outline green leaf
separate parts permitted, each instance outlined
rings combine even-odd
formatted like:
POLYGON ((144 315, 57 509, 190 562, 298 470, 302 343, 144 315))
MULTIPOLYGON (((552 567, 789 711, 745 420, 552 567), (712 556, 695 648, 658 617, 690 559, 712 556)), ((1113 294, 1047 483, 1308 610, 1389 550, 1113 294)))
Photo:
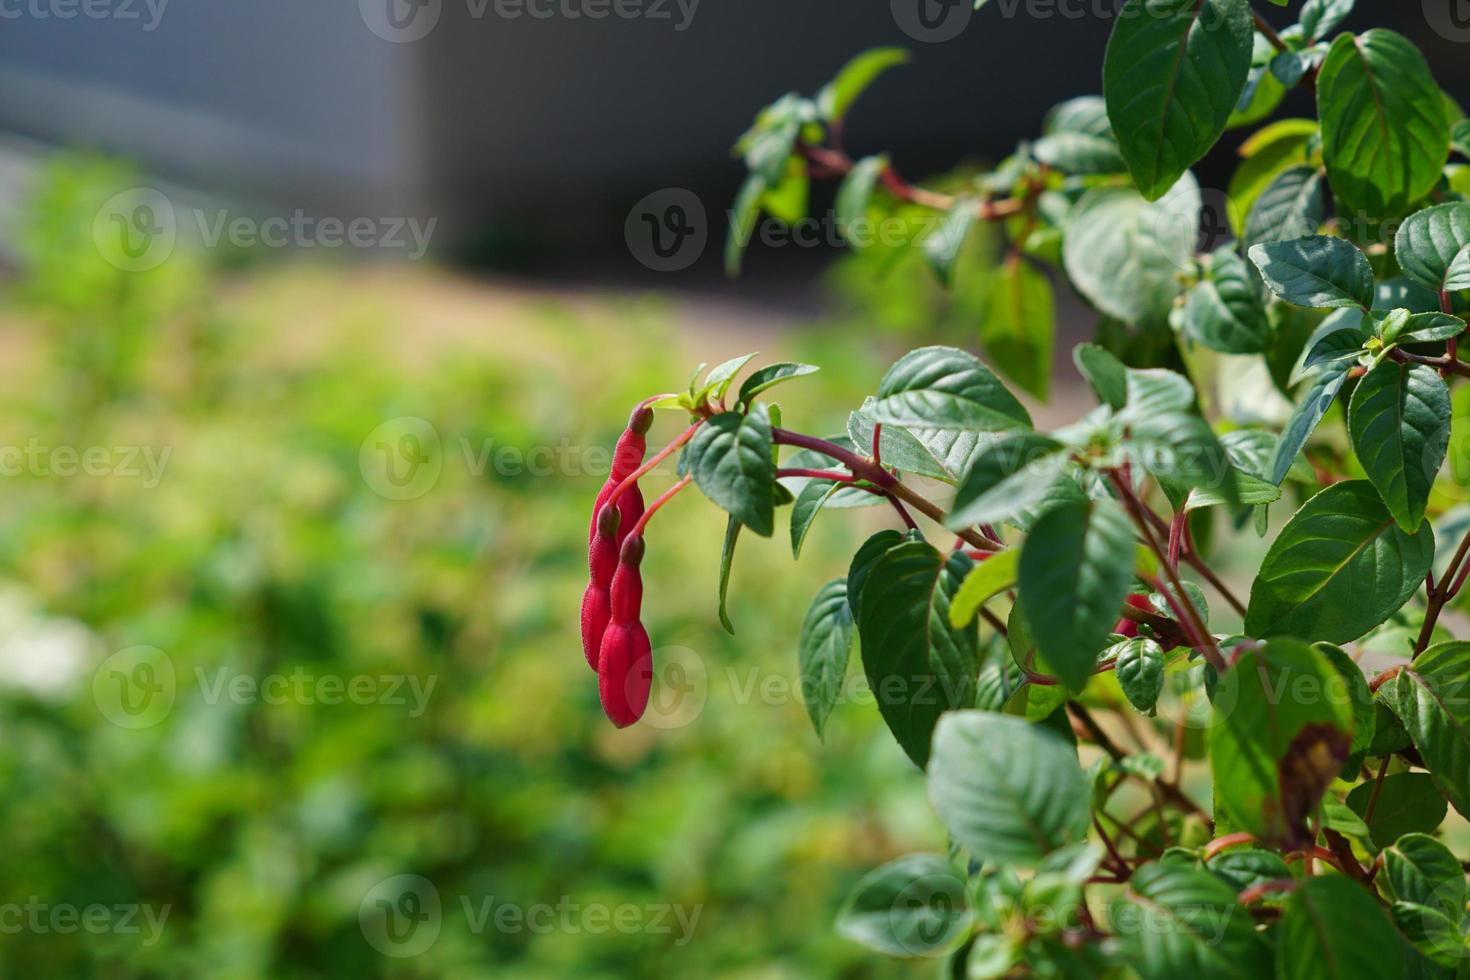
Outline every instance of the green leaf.
POLYGON ((1252 15, 1245 0, 1130 0, 1118 15, 1106 52, 1104 68, 1104 97, 1119 147, 1139 190, 1151 201, 1159 198, 1217 142, 1240 98, 1251 66, 1253 47, 1252 15))
POLYGON ((937 955, 969 931, 972 915, 966 903, 965 879, 956 874, 945 857, 933 854, 908 854, 863 876, 840 910, 836 924, 838 933, 875 951, 891 956, 910 957, 937 955))
POLYGON ((775 467, 772 460, 771 426, 764 407, 757 405, 747 416, 734 411, 711 416, 698 430, 686 450, 689 471, 707 497, 754 532, 765 537, 771 536, 774 529, 775 467))
POLYGON ((1073 360, 1079 371, 1097 395, 1101 403, 1116 410, 1124 408, 1127 397, 1127 370, 1124 364, 1108 350, 1095 344, 1082 344, 1074 348, 1073 360))
POLYGON ((1061 103, 1049 112, 1043 124, 1043 136, 1032 144, 1031 151, 1038 161, 1063 172, 1078 175, 1112 174, 1125 172, 1126 168, 1108 119, 1105 100, 1096 96, 1083 96, 1061 103))
POLYGON ((728 589, 735 548, 742 525, 733 517, 728 517, 723 543, 720 567, 718 593, 719 599, 718 614, 723 627, 731 636, 736 633, 728 613, 727 604, 728 589))
POLYGON ((1246 650, 1220 681, 1214 700, 1213 724, 1210 733, 1210 759, 1214 771, 1217 801, 1236 826, 1268 842, 1295 846, 1308 840, 1305 824, 1350 753, 1353 713, 1336 670, 1322 653, 1296 640, 1276 639, 1261 648, 1246 650))
POLYGON ((960 551, 946 557, 925 542, 909 542, 890 549, 875 562, 865 579, 857 618, 864 669, 883 718, 905 752, 921 768, 928 761, 931 735, 941 713, 973 704, 979 660, 976 628, 956 630, 949 624, 949 604, 974 563, 960 551))
POLYGON ((1048 398, 1054 335, 1056 326, 1052 286, 1047 277, 1024 260, 1005 262, 989 284, 985 313, 980 324, 980 339, 991 359, 1002 372, 1026 391, 1043 401, 1048 398))
POLYGON ((1470 119, 1460 119, 1453 124, 1451 130, 1452 146, 1455 151, 1466 157, 1470 157, 1470 119))
POLYGON ((1036 433, 1018 433, 998 440, 982 448, 959 487, 946 526, 956 531, 975 525, 1004 521, 1043 500, 1067 464, 1066 446, 1052 438, 1036 433))
POLYGON ((1400 331, 1393 341, 1401 345, 1444 341, 1458 336, 1466 330, 1466 322, 1462 318, 1444 313, 1433 312, 1410 314, 1402 325, 1400 331))
POLYGON ((1019 593, 1040 652, 1055 674, 1074 691, 1080 691, 1086 684, 1117 619, 1132 582, 1133 531, 1121 507, 1109 499, 1063 503, 1046 512, 1033 527, 1022 548, 1019 566, 1019 593))
POLYGON ((946 430, 1004 431, 1031 428, 1030 415, 988 367, 972 355, 952 347, 931 346, 912 351, 892 366, 881 381, 877 399, 867 413, 877 422, 946 430))
POLYGON ((888 69, 908 62, 910 58, 909 52, 895 46, 868 50, 856 56, 841 69, 832 81, 819 92, 816 99, 818 111, 822 118, 832 121, 842 120, 853 103, 876 78, 888 69))
MULTIPOLYGON (((953 483, 964 472, 950 469, 956 461, 945 454, 943 459, 934 454, 940 447, 934 442, 924 442, 906 427, 894 424, 888 424, 883 427, 880 443, 881 455, 884 465, 895 467, 901 471, 953 483)), ((872 446, 876 425, 868 412, 874 399, 870 398, 865 401, 863 408, 849 414, 847 430, 849 439, 863 452, 872 446)), ((963 450, 958 458, 968 465, 970 453, 963 450)))
POLYGON ((740 274, 743 256, 760 215, 760 204, 767 186, 765 179, 758 174, 752 173, 744 182, 731 208, 725 248, 725 270, 727 275, 733 278, 740 274))
POLYGON ((1423 772, 1404 772, 1387 775, 1370 819, 1367 814, 1367 807, 1374 794, 1376 780, 1367 781, 1354 788, 1347 797, 1347 804, 1352 811, 1365 819, 1375 852, 1409 834, 1434 832, 1444 820, 1449 806, 1437 788, 1433 777, 1423 772))
POLYGON ((1017 579, 1019 552, 1014 549, 1009 549, 978 562, 965 578, 952 600, 949 613, 951 626, 956 629, 962 629, 973 623, 985 602, 1002 592, 1013 587, 1017 579))
POLYGON ((1461 815, 1470 815, 1470 643, 1453 641, 1433 645, 1404 668, 1384 689, 1386 698, 1442 792, 1461 815))
POLYGON ((1394 843, 1384 849, 1384 871, 1395 900, 1431 907, 1458 920, 1464 914, 1467 897, 1465 872, 1459 860, 1443 843, 1424 833, 1406 833, 1395 838, 1394 843))
POLYGON ((1361 315, 1349 310, 1328 318, 1320 328, 1327 332, 1312 335, 1306 360, 1309 368, 1315 369, 1316 375, 1311 386, 1294 411, 1280 438, 1269 475, 1270 482, 1280 485, 1286 478, 1305 444, 1341 391, 1367 337, 1360 327, 1361 315))
POLYGON ((1179 274, 1193 264, 1201 202, 1199 187, 1192 174, 1186 173, 1165 197, 1151 204, 1131 188, 1105 187, 1089 190, 1069 212, 1064 229, 1063 256, 1066 272, 1078 290, 1103 313, 1131 324, 1164 322, 1180 289, 1179 274))
POLYGON ((962 197, 958 199, 948 212, 923 242, 923 252, 931 268, 943 283, 950 285, 953 281, 955 263, 978 216, 978 204, 974 199, 962 197))
POLYGON ((848 599, 846 578, 838 578, 827 583, 816 596, 804 618, 799 637, 799 663, 803 700, 817 736, 823 738, 826 721, 842 693, 854 637, 854 620, 848 599))
POLYGON ((1357 247, 1342 239, 1323 236, 1315 236, 1291 241, 1257 244, 1250 248, 1249 255, 1272 290, 1284 300, 1298 306, 1322 309, 1357 307, 1369 310, 1374 300, 1374 276, 1367 258, 1357 247))
POLYGON ((811 365, 787 362, 783 362, 765 366, 755 371, 745 379, 740 388, 737 400, 739 404, 748 406, 756 396, 769 389, 786 381, 816 373, 820 368, 811 365))
POLYGON ((710 370, 701 387, 696 393, 696 404, 702 404, 706 400, 712 398, 716 400, 723 399, 734 378, 745 365, 756 356, 755 352, 725 361, 710 370))
POLYGON ((1316 42, 1333 32, 1352 11, 1354 6, 1354 0, 1307 0, 1301 11, 1299 19, 1305 38, 1309 42, 1316 42))
POLYGON ((1230 246, 1224 246, 1212 254, 1206 276, 1189 294, 1184 313, 1185 330, 1193 338, 1208 348, 1224 353, 1241 354, 1259 353, 1266 350, 1271 340, 1271 330, 1263 301, 1246 263, 1230 246))
POLYGON ((1165 656, 1161 646, 1154 640, 1141 637, 1136 637, 1117 644, 1108 650, 1106 655, 1116 658, 1115 673, 1121 688, 1131 704, 1140 711, 1149 714, 1153 712, 1162 689, 1165 661, 1165 656))
POLYGON ((1315 167, 1303 165, 1289 168, 1275 177, 1254 202, 1248 217, 1243 238, 1248 245, 1296 240, 1316 234, 1326 217, 1321 172, 1315 167))
POLYGON ((1206 868, 1224 881, 1237 893, 1262 882, 1289 878, 1291 873, 1283 858, 1278 854, 1258 848, 1237 846, 1228 849, 1208 859, 1205 863, 1206 868))
POLYGON ((976 711, 960 711, 944 716, 935 732, 933 756, 928 768, 929 797, 952 837, 978 860, 1032 867, 1056 849, 1084 838, 1089 817, 1089 790, 1074 748, 1060 736, 1015 717, 976 711))
POLYGON ((1289 521, 1269 550, 1253 585, 1244 630, 1253 637, 1288 635, 1315 637, 1329 643, 1342 643, 1357 639, 1395 613, 1422 584, 1434 553, 1434 533, 1427 525, 1415 536, 1400 530, 1371 485, 1366 480, 1335 483, 1312 498, 1289 521))
MULTIPOLYGON (((1239 150, 1242 161, 1229 182, 1227 195, 1230 205, 1227 209, 1231 227, 1238 236, 1243 236, 1246 221, 1260 196, 1279 175, 1290 168, 1308 163, 1309 145, 1317 136, 1318 127, 1315 119, 1283 119, 1264 127, 1242 144, 1239 150)), ((1280 92, 1281 87, 1273 77, 1267 76, 1266 83, 1280 92)))
POLYGON ((1399 971, 1403 944, 1385 912, 1368 890, 1343 876, 1327 875, 1305 879, 1289 896, 1275 936, 1275 976, 1295 980, 1378 980, 1386 975, 1402 975, 1399 971))
POLYGON ((1350 431, 1354 450, 1370 481, 1376 487, 1397 523, 1405 532, 1414 533, 1421 524, 1432 485, 1445 458, 1450 436, 1451 406, 1449 388, 1435 369, 1424 365, 1402 364, 1385 359, 1361 379, 1352 397, 1349 416, 1350 431))
MULTIPOLYGON (((1341 648, 1327 643, 1316 643, 1313 647, 1327 658, 1345 685, 1344 694, 1352 708, 1353 734, 1350 751, 1353 756, 1366 752, 1376 736, 1376 708, 1362 668, 1341 648)), ((1351 779, 1353 774, 1344 772, 1343 779, 1351 779)))
POLYGON ((1444 287, 1447 291, 1455 292, 1470 289, 1470 245, 1468 245, 1455 256, 1446 272, 1444 287))
POLYGON ((869 537, 860 547, 850 563, 847 581, 847 592, 849 604, 856 619, 860 609, 862 591, 868 575, 874 565, 886 552, 908 540, 903 533, 892 529, 885 529, 869 537))
POLYGON ((1316 87, 1325 163, 1340 215, 1362 212, 1368 219, 1395 218, 1430 193, 1438 181, 1449 152, 1449 129, 1439 88, 1420 50, 1404 37, 1386 29, 1373 29, 1359 36, 1344 34, 1337 38, 1320 70, 1316 87))
POLYGON ((1177 980, 1183 976, 1198 980, 1241 980, 1264 976, 1269 972, 1269 949, 1256 934, 1249 914, 1236 903, 1236 893, 1216 875, 1181 862, 1145 864, 1133 874, 1126 892, 1112 903, 1109 918, 1130 967, 1145 980, 1177 980))
POLYGON ((1396 259, 1406 275, 1435 292, 1445 289, 1450 268, 1461 251, 1470 245, 1470 203, 1455 202, 1424 209, 1408 217, 1399 228, 1394 243, 1396 259))
POLYGON ((816 480, 814 479, 804 485, 796 497, 791 516, 790 532, 793 557, 799 559, 805 538, 821 509, 833 495, 843 488, 843 484, 835 481, 816 480))
POLYGON ((853 234, 853 228, 863 229, 867 227, 869 206, 874 189, 883 171, 888 166, 888 158, 883 154, 863 158, 854 165, 839 187, 835 197, 834 210, 839 229, 850 243, 859 244, 868 238, 867 234, 853 234))

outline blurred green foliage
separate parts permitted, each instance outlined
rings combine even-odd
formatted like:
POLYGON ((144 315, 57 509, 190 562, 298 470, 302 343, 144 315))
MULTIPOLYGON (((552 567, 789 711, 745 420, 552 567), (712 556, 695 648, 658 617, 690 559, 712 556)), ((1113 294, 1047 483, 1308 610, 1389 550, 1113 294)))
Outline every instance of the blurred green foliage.
MULTIPOLYGON (((659 656, 681 663, 688 701, 655 725, 617 732, 603 720, 576 634, 588 505, 605 475, 605 455, 634 400, 681 384, 689 371, 666 309, 655 303, 545 304, 469 336, 436 336, 357 293, 371 271, 254 267, 228 277, 183 247, 157 270, 125 273, 103 258, 91 233, 98 203, 137 179, 109 163, 71 158, 42 175, 20 243, 25 259, 0 311, 7 382, 0 390, 0 447, 31 449, 0 483, 0 953, 4 975, 43 977, 656 977, 765 978, 934 976, 938 963, 880 963, 830 929, 843 893, 863 872, 897 854, 945 846, 915 772, 886 738, 870 705, 843 705, 820 746, 795 693, 795 633, 815 582, 845 570, 845 556, 880 512, 824 518, 808 541, 799 578, 784 540, 742 540, 731 597, 738 641, 718 630, 714 598, 721 517, 692 497, 666 509, 650 533, 646 614, 659 656), (383 955, 363 928, 384 880, 422 875, 440 899, 437 939, 413 956, 383 955), (437 476, 411 500, 388 499, 376 454, 429 431, 410 451, 437 476), (114 682, 166 685, 142 716, 118 714, 114 682), (102 473, 67 475, 68 447, 97 460, 102 473), (355 682, 365 703, 325 703, 355 682), (499 927, 501 905, 529 916, 519 926, 499 927), (304 296, 335 311, 309 317, 304 296), (612 925, 585 910, 607 905, 612 925)), ((858 403, 883 363, 816 336, 805 354, 830 368, 790 397, 789 414, 858 403)), ((389 282, 448 279, 430 270, 394 271, 389 282)), ((660 421, 654 440, 678 431, 673 418, 660 421)))

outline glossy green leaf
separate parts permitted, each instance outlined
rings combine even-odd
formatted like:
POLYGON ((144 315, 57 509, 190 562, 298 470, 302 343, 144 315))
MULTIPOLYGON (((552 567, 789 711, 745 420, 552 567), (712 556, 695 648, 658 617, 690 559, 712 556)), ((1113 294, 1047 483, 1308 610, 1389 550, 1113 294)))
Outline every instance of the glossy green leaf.
POLYGON ((1308 42, 1316 42, 1333 32, 1352 11, 1354 6, 1354 0, 1306 0, 1300 13, 1299 20, 1305 37, 1308 42))
POLYGON ((1399 975, 1403 944, 1387 914, 1366 888, 1340 875, 1326 875, 1306 879, 1288 898, 1277 931, 1275 946, 1276 977, 1294 980, 1378 980, 1387 975, 1399 975))
POLYGON ((977 859, 1032 867, 1054 850, 1084 838, 1089 817, 1089 789, 1073 747, 1058 735, 1018 718, 979 711, 959 711, 943 717, 935 733, 933 757, 928 768, 929 798, 953 838, 977 859))
POLYGON ((1270 951, 1255 931, 1249 914, 1236 903, 1236 892, 1214 874, 1182 862, 1144 864, 1133 874, 1126 892, 1114 901, 1108 917, 1131 967, 1143 980, 1175 980, 1186 977, 1196 980, 1245 980, 1268 974, 1270 951))
POLYGON ((1391 30, 1373 29, 1361 35, 1343 34, 1336 39, 1319 73, 1316 86, 1325 162, 1340 214, 1375 219, 1398 217, 1434 189, 1449 152, 1449 129, 1439 88, 1422 54, 1409 40, 1391 30))
POLYGON ((1359 325, 1363 318, 1352 311, 1343 311, 1335 324, 1331 317, 1321 325, 1326 334, 1314 334, 1306 359, 1307 366, 1316 373, 1311 385, 1295 409, 1280 437, 1269 475, 1270 481, 1278 485, 1284 481, 1308 440, 1343 388, 1363 344, 1368 338, 1359 325))
POLYGON ((1376 851, 1398 840, 1405 834, 1434 832, 1447 815, 1448 805, 1438 789, 1432 776, 1422 772, 1402 772, 1386 775, 1377 802, 1370 817, 1367 808, 1374 795, 1376 780, 1370 780, 1355 787, 1348 795, 1347 806, 1366 821, 1370 838, 1376 851))
POLYGON ((1440 342, 1458 336, 1466 330, 1466 321, 1459 317, 1442 313, 1432 312, 1410 314, 1403 323, 1400 332, 1393 340, 1400 344, 1410 344, 1440 342))
POLYGON ((728 613, 728 590, 735 549, 742 525, 733 517, 729 516, 723 541, 719 574, 718 596, 719 598, 718 613, 722 626, 729 634, 734 635, 735 630, 728 613))
POLYGON ((1031 428, 1031 421, 1028 413, 989 368, 972 355, 952 347, 932 346, 911 351, 892 366, 881 381, 877 398, 868 411, 874 421, 943 430, 948 429, 988 431, 1002 431, 1031 428))
POLYGON ((1079 371, 1097 395, 1101 403, 1116 410, 1124 407, 1127 397, 1127 369, 1117 357, 1104 348, 1094 344, 1080 344, 1074 350, 1074 362, 1079 371))
POLYGON ((1461 251, 1470 245, 1470 203, 1455 202, 1424 209, 1408 217, 1399 228, 1394 243, 1396 259, 1406 275, 1435 292, 1445 289, 1450 268, 1461 251))
MULTIPOLYGON (((1316 137, 1318 129, 1315 119, 1296 119, 1289 118, 1274 122, 1260 129, 1242 144, 1238 151, 1242 161, 1232 176, 1227 189, 1229 205, 1227 212, 1231 227, 1238 236, 1243 236, 1246 222, 1260 196, 1277 177, 1291 168, 1308 164, 1309 143, 1316 137)), ((1279 83, 1268 77, 1268 81, 1279 91, 1279 83)))
POLYGON ((769 537, 774 531, 775 467, 772 461, 771 428, 766 410, 758 404, 747 416, 733 411, 711 416, 698 430, 686 450, 688 470, 707 497, 758 535, 769 537))
POLYGON ((840 482, 813 479, 805 484, 797 494, 791 514, 790 532, 793 557, 799 559, 803 543, 815 519, 829 499, 844 487, 840 482))
POLYGON ((816 596, 804 618, 799 637, 799 663, 803 700, 818 738, 823 737, 826 721, 841 696, 854 638, 854 621, 847 594, 847 579, 839 578, 827 583, 816 596))
POLYGON ((1470 643, 1451 641, 1432 646, 1402 670, 1382 691, 1440 789, 1461 815, 1470 815, 1470 643))
POLYGON ((1033 396, 1044 401, 1048 398, 1054 335, 1056 326, 1052 285, 1046 276, 1025 261, 1017 260, 1003 264, 989 284, 985 313, 980 322, 980 339, 990 359, 1000 371, 1033 396))
POLYGON ((1342 239, 1323 236, 1315 236, 1290 241, 1256 244, 1250 248, 1249 255, 1270 288, 1284 300, 1298 306, 1322 309, 1356 307, 1371 308, 1374 297, 1374 275, 1367 258, 1357 247, 1342 239))
POLYGON ((747 405, 759 394, 783 382, 815 373, 820 369, 816 366, 797 363, 783 362, 764 366, 751 373, 741 385, 737 398, 738 404, 747 405))
POLYGON ((1186 173, 1164 198, 1151 204, 1131 188, 1106 187, 1089 190, 1070 211, 1064 230, 1063 256, 1066 272, 1077 289, 1102 312, 1130 324, 1163 322, 1180 290, 1179 274, 1192 265, 1201 203, 1199 188, 1192 174, 1186 173))
POLYGON ((1435 369, 1423 365, 1401 364, 1386 358, 1361 379, 1352 397, 1349 420, 1353 448, 1366 473, 1397 522, 1406 532, 1413 533, 1421 524, 1432 485, 1445 458, 1449 442, 1451 410, 1449 387, 1435 369))
POLYGON ((1253 31, 1249 7, 1245 0, 1129 0, 1116 19, 1104 62, 1104 98, 1119 147, 1139 190, 1151 201, 1162 197, 1186 171, 1208 151, 1221 136, 1246 84, 1253 53, 1253 31))
POLYGON ((871 569, 886 552, 910 539, 902 532, 890 528, 871 535, 859 548, 850 563, 847 581, 847 593, 849 604, 856 619, 860 609, 863 586, 871 569))
POLYGON ((1014 587, 1017 579, 1019 552, 1014 549, 1008 549, 976 563, 953 598, 950 608, 950 624, 957 629, 964 628, 973 623, 985 602, 1004 591, 1014 587))
POLYGON ((1257 637, 1284 635, 1315 637, 1329 643, 1351 642, 1388 619, 1422 584, 1434 552, 1434 533, 1427 525, 1412 536, 1397 526, 1373 486, 1364 480, 1334 483, 1308 501, 1286 525, 1266 555, 1251 591, 1245 626, 1246 634, 1257 637))
POLYGON ((874 563, 865 580, 857 618, 864 669, 881 714, 900 746, 920 768, 928 761, 931 736, 941 713, 973 704, 979 661, 976 628, 955 630, 949 623, 950 602, 974 563, 959 551, 946 557, 925 542, 910 542, 888 550, 874 563))
POLYGON ((1131 704, 1141 712, 1152 714, 1162 689, 1165 661, 1165 656, 1161 646, 1154 640, 1136 636, 1117 644, 1108 650, 1106 655, 1116 658, 1115 674, 1121 688, 1131 704))
POLYGON ((894 46, 868 50, 856 56, 843 67, 831 82, 820 91, 816 98, 817 110, 823 118, 832 121, 842 120, 853 103, 875 79, 890 68, 907 63, 910 59, 909 51, 894 46))
POLYGON ((1033 526, 1022 548, 1019 569, 1019 593, 1040 652, 1055 674, 1074 691, 1085 687, 1132 583, 1133 530, 1121 507, 1109 499, 1061 504, 1046 512, 1033 526))
POLYGON ((1067 464, 1066 446, 1052 438, 1036 433, 1018 433, 998 440, 982 448, 959 487, 946 525, 955 531, 978 524, 999 523, 1040 502, 1046 495, 1067 464))
MULTIPOLYGON (((982 444, 979 436, 955 431, 919 430, 923 437, 906 427, 890 423, 883 426, 880 441, 881 458, 884 465, 895 467, 901 471, 953 483, 957 482, 973 456, 975 447, 982 444)), ((874 399, 868 398, 861 409, 849 415, 847 430, 852 443, 863 453, 871 452, 876 425, 868 413, 874 399)))
POLYGON ((1470 245, 1466 245, 1455 257, 1446 271, 1445 277, 1444 288, 1452 292, 1470 289, 1470 245))
POLYGON ((1383 851, 1384 869, 1393 897, 1397 900, 1435 908, 1457 919, 1464 915, 1467 898, 1466 872, 1458 858, 1440 841, 1424 833, 1407 833, 1398 837, 1383 851))
POLYGON ((1246 650, 1222 678, 1214 698, 1214 720, 1210 732, 1210 759, 1214 772, 1217 802, 1236 826, 1266 841, 1293 846, 1306 841, 1306 823, 1350 752, 1353 716, 1345 684, 1323 653, 1296 640, 1276 639, 1261 648, 1246 650))

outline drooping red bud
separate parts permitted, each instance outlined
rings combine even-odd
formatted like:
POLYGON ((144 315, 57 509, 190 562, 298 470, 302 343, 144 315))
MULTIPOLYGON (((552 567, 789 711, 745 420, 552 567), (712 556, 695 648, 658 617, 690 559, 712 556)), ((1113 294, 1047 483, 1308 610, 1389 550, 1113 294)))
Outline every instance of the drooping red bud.
POLYGON ((581 609, 581 631, 584 655, 590 667, 595 671, 599 670, 600 650, 603 638, 611 617, 611 602, 609 588, 594 583, 589 584, 584 592, 581 609))
MULTIPOLYGON (((1128 638, 1133 638, 1139 636, 1138 624, 1127 618, 1120 618, 1113 631, 1128 638)), ((1154 611, 1153 606, 1148 597, 1139 593, 1128 594, 1125 601, 1126 605, 1144 611, 1150 612, 1154 611)))
POLYGON ((613 622, 605 632, 599 658, 599 694, 605 713, 616 727, 625 728, 639 720, 646 710, 652 683, 652 669, 651 642, 642 624, 635 621, 630 623, 613 622))
POLYGON ((640 406, 631 413, 627 426, 628 430, 638 435, 646 435, 654 420, 655 414, 653 408, 646 406, 640 406))

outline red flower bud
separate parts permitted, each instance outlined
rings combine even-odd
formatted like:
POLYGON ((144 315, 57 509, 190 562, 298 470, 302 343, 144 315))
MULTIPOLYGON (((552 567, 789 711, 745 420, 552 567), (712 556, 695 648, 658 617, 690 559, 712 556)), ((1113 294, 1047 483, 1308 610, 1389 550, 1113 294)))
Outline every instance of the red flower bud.
POLYGON ((616 727, 625 728, 639 720, 646 709, 652 685, 652 662, 650 638, 640 622, 628 623, 613 622, 605 632, 600 654, 599 677, 600 699, 606 715, 616 727))
MULTIPOLYGON (((1138 624, 1127 618, 1120 618, 1113 631, 1128 638, 1138 637, 1138 624)), ((1153 612, 1154 608, 1148 597, 1134 592, 1126 597, 1126 605, 1144 611, 1153 612)))
POLYGON ((606 506, 612 492, 640 467, 646 452, 645 435, 653 420, 653 410, 641 406, 631 414, 627 428, 620 438, 614 451, 611 471, 595 502, 589 527, 589 550, 588 557, 590 580, 582 601, 581 630, 584 656, 593 670, 598 669, 600 645, 609 620, 610 599, 609 590, 617 567, 621 544, 644 513, 644 500, 637 484, 630 485, 619 497, 614 507, 606 506))

